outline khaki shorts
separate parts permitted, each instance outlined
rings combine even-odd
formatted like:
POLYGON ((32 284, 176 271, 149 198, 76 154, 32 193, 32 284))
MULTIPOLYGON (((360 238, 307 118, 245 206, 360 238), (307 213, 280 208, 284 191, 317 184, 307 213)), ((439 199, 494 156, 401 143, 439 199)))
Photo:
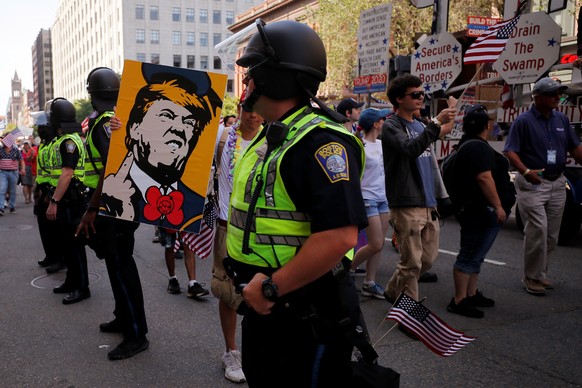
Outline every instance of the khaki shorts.
POLYGON ((225 303, 231 308, 236 309, 243 300, 242 295, 235 293, 235 289, 232 281, 227 275, 222 262, 226 255, 226 227, 217 224, 213 251, 214 255, 214 260, 212 272, 211 291, 214 296, 225 303))

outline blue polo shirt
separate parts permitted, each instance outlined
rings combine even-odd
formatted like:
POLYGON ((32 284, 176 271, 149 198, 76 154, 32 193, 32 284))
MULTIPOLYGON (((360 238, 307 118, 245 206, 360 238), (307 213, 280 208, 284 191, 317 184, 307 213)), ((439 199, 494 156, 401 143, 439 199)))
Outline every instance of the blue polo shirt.
POLYGON ((563 172, 566 163, 567 151, 575 148, 581 143, 573 131, 567 118, 563 113, 553 110, 548 118, 544 117, 533 104, 530 109, 517 117, 510 129, 503 152, 512 151, 516 153, 527 168, 534 169, 545 169, 546 174, 558 174, 563 172), (548 163, 548 154, 552 154, 555 150, 555 163, 548 163))

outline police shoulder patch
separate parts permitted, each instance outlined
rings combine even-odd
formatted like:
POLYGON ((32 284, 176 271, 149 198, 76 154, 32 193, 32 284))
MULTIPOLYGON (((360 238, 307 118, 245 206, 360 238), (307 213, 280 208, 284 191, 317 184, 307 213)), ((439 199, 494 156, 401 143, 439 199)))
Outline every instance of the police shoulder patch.
POLYGON ((74 141, 72 140, 66 140, 65 142, 65 146, 68 153, 74 153, 77 147, 74 141))
POLYGON ((107 122, 103 124, 103 130, 104 130, 107 137, 110 138, 112 133, 111 126, 109 121, 107 121, 107 122))
POLYGON ((317 150, 314 155, 319 164, 329 179, 332 184, 342 180, 349 181, 349 168, 346 149, 342 144, 335 142, 331 142, 324 145, 317 150))

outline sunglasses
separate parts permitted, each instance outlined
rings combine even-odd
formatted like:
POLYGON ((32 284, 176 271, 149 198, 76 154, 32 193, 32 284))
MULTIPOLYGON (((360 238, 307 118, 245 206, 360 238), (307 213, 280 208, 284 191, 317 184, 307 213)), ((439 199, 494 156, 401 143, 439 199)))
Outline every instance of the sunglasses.
POLYGON ((405 92, 404 96, 410 95, 412 99, 420 100, 420 99, 424 98, 425 94, 425 92, 423 91, 414 91, 416 92, 406 93, 405 92))

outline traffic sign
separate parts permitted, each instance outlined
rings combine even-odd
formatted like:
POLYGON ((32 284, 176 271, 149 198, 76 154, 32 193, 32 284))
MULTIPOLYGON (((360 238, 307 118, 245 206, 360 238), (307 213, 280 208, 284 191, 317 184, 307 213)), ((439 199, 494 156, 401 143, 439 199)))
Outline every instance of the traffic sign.
POLYGON ((509 85, 533 83, 551 67, 559 58, 561 35, 562 31, 560 27, 550 16, 543 12, 523 14, 512 32, 506 44, 505 49, 494 64, 494 68, 509 85))
POLYGON ((392 10, 392 4, 384 4, 361 12, 360 16, 358 34, 358 77, 354 82, 354 93, 379 92, 386 90, 387 77, 389 61, 390 25, 392 10))
POLYGON ((455 39, 453 35, 447 32, 444 32, 439 34, 426 37, 412 56, 411 65, 411 73, 417 76, 421 79, 425 92, 432 93, 438 90, 447 90, 460 73, 462 69, 461 51, 461 44, 455 39))

